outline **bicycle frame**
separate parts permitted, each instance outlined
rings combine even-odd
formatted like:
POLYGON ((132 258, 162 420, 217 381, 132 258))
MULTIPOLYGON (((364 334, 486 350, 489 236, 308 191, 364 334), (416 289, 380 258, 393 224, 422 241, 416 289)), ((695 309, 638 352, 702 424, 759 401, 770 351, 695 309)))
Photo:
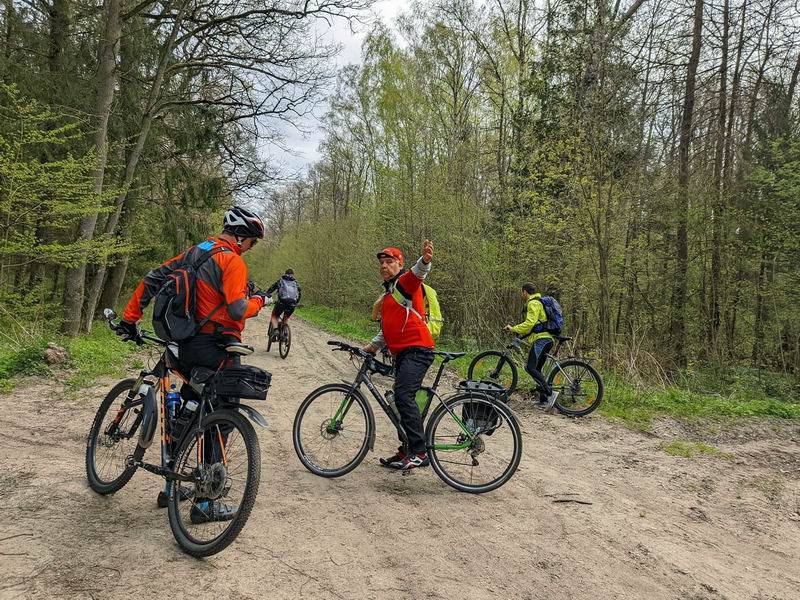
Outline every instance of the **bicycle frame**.
MULTIPOLYGON (((342 380, 349 385, 350 389, 343 399, 329 425, 335 426, 345 418, 353 403, 353 396, 363 383, 395 427, 405 444, 408 445, 408 438, 399 418, 391 409, 385 398, 377 388, 370 377, 370 361, 375 359, 368 358, 363 361, 356 377, 353 382, 342 380)), ((433 396, 442 404, 464 433, 466 437, 462 443, 436 445, 432 448, 439 451, 456 451, 469 449, 477 436, 471 431, 462 420, 447 404, 447 398, 443 399, 435 392, 441 378, 447 361, 442 361, 433 384, 429 389, 433 396)), ((370 450, 374 450, 375 428, 373 428, 370 436, 369 445, 370 450)), ((433 398, 430 398, 426 409, 426 415, 430 408, 433 398)), ((374 423, 374 414, 372 418, 374 423)))
MULTIPOLYGON (((559 340, 554 351, 545 353, 546 360, 544 364, 546 366, 542 370, 542 375, 547 379, 552 371, 556 369, 568 380, 571 385, 575 383, 562 368, 557 356, 561 347, 565 342, 565 340, 559 340)), ((529 346, 532 344, 518 336, 511 344, 508 344, 502 354, 502 358, 500 364, 502 364, 502 360, 506 360, 514 363, 512 355, 515 350, 522 353, 522 344, 529 346)), ((568 358, 575 358, 571 354, 568 358)))
MULTIPOLYGON (((141 427, 139 431, 139 441, 134 454, 126 459, 126 465, 140 467, 147 471, 163 477, 168 480, 178 480, 186 482, 193 482, 194 478, 176 473, 169 467, 172 457, 169 450, 172 440, 166 426, 166 393, 170 386, 170 372, 174 373, 182 381, 186 381, 179 373, 170 370, 166 363, 165 354, 170 351, 166 347, 164 352, 152 370, 142 370, 131 389, 130 393, 122 405, 110 427, 117 426, 123 414, 134 407, 141 405, 142 409, 133 424, 131 430, 141 427), (154 438, 156 425, 160 428, 160 450, 161 465, 146 463, 142 459, 145 450, 151 445, 154 438), (156 400, 156 386, 161 394, 156 400)), ((200 429, 202 418, 207 412, 206 407, 208 400, 202 397, 197 414, 187 426, 184 436, 195 433, 200 429)))

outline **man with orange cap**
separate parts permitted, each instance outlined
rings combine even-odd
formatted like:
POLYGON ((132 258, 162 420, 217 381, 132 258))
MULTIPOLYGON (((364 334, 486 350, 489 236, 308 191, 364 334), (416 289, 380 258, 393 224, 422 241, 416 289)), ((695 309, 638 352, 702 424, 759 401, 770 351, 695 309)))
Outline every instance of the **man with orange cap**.
POLYGON ((426 373, 433 361, 434 342, 423 315, 425 314, 422 283, 430 271, 434 244, 429 240, 425 240, 421 256, 410 270, 403 269, 404 257, 400 249, 393 247, 387 247, 377 253, 384 290, 381 307, 381 331, 363 350, 374 353, 386 345, 395 359, 395 378, 394 395, 401 422, 408 439, 408 448, 401 446, 394 456, 379 459, 382 465, 401 470, 407 470, 428 465, 421 415, 414 396, 420 388, 426 373))

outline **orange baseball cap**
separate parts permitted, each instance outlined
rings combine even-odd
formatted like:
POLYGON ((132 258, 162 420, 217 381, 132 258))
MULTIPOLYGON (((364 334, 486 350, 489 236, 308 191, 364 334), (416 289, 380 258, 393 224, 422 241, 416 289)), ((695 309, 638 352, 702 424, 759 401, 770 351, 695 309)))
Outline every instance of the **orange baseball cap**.
POLYGON ((378 259, 386 257, 393 258, 399 262, 401 266, 404 264, 404 257, 401 250, 396 247, 387 247, 376 254, 378 259))

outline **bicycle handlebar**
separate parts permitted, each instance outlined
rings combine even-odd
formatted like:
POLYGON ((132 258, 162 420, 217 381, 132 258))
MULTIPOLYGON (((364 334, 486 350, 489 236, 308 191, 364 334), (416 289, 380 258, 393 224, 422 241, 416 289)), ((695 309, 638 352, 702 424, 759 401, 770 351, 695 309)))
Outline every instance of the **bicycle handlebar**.
MULTIPOLYGON (((142 345, 145 341, 164 346, 168 346, 167 342, 156 337, 150 336, 148 331, 142 328, 139 333, 139 338, 135 340, 131 339, 125 341, 133 341, 137 343, 137 345, 142 345)), ((116 332, 120 329, 120 325, 114 322, 117 316, 115 312, 110 308, 106 308, 103 312, 104 317, 108 323, 109 326, 112 331, 116 332)))
POLYGON ((373 355, 365 351, 361 348, 336 340, 330 340, 326 343, 331 346, 336 346, 333 351, 345 351, 353 355, 368 361, 367 366, 370 371, 386 375, 391 372, 392 366, 382 362, 373 355))
POLYGON ((334 351, 338 350, 341 351, 346 351, 356 355, 362 358, 374 357, 370 354, 366 352, 362 349, 340 341, 336 340, 329 340, 327 343, 328 345, 335 346, 334 351))

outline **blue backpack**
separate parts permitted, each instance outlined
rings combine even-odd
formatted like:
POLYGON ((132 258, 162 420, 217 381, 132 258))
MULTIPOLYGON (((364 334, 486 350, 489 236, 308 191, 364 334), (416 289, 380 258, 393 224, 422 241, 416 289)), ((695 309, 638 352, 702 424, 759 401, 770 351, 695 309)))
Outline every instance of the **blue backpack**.
POLYGON ((561 306, 556 299, 551 296, 543 296, 538 299, 543 305, 546 314, 547 322, 535 326, 534 331, 537 333, 545 331, 553 335, 560 335, 564 324, 564 320, 561 306))

